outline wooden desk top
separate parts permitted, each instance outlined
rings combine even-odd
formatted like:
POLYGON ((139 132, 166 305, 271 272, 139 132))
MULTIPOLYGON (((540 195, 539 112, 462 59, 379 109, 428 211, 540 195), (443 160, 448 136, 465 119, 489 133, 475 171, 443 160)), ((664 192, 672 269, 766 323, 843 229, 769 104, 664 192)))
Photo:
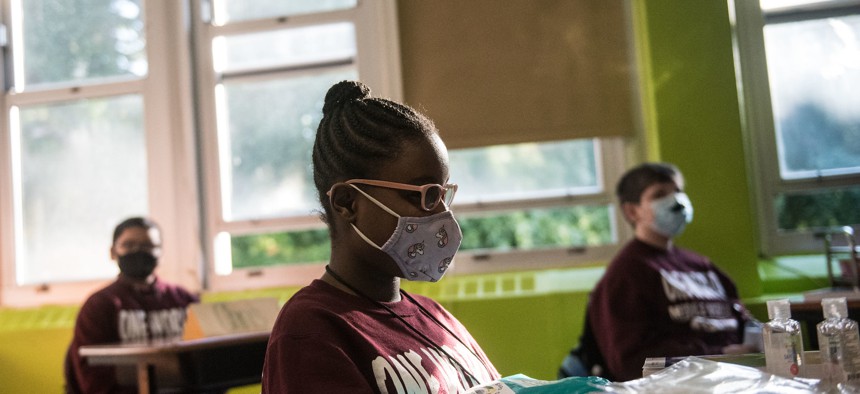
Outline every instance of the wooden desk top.
POLYGON ((268 341, 270 332, 259 332, 242 333, 188 340, 177 339, 167 340, 158 340, 141 343, 131 343, 82 346, 79 351, 81 356, 91 358, 137 358, 156 357, 164 355, 214 348, 268 341))
POLYGON ((190 340, 175 339, 150 341, 143 343, 131 343, 82 346, 79 351, 89 364, 112 366, 117 367, 117 381, 124 386, 137 385, 139 393, 158 392, 158 387, 166 387, 184 392, 210 392, 260 382, 267 343, 270 331, 223 335, 190 340))
POLYGON ((857 310, 860 306, 860 291, 849 288, 841 288, 835 289, 828 288, 805 292, 803 301, 791 301, 791 308, 792 312, 808 312, 817 311, 820 313, 822 307, 820 302, 825 298, 832 298, 845 297, 849 311, 857 310))

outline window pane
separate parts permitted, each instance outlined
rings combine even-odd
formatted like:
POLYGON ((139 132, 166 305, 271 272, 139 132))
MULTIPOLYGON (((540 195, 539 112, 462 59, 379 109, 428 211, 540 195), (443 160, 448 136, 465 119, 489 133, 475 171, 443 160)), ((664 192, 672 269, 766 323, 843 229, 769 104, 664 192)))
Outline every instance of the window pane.
POLYGON ((860 15, 808 21, 767 25, 765 31, 767 58, 776 127, 781 177, 785 179, 809 178, 818 176, 860 172, 860 71, 860 15))
POLYGON ((325 94, 332 85, 341 80, 358 78, 354 69, 290 79, 249 82, 224 83, 218 110, 221 116, 218 127, 221 150, 222 209, 225 220, 237 220, 308 215, 319 206, 310 166, 312 148, 325 94))
POLYGON ((45 0, 19 0, 21 4, 23 35, 23 53, 15 53, 16 65, 23 66, 23 75, 17 75, 16 88, 21 90, 25 84, 30 85, 70 82, 78 83, 99 78, 131 76, 144 76, 147 72, 143 12, 141 0, 87 0, 67 1, 45 0))
POLYGON ((242 0, 214 0, 213 4, 215 24, 220 25, 230 22, 279 16, 287 16, 323 12, 356 7, 357 0, 256 0, 252 1, 242 0))
POLYGON ((496 251, 519 250, 528 250, 553 247, 577 247, 601 245, 613 242, 611 219, 611 206, 575 206, 517 211, 513 212, 489 213, 470 215, 456 215, 463 233, 463 242, 460 250, 491 250, 496 251))
POLYGON ((214 69, 218 72, 244 71, 264 68, 306 65, 354 59, 356 52, 355 30, 353 23, 337 23, 332 24, 251 34, 218 37, 213 42, 214 69))
POLYGON ((22 245, 18 244, 21 259, 17 260, 17 280, 20 285, 108 277, 116 274, 116 266, 110 261, 108 252, 113 228, 121 219, 133 215, 144 215, 148 212, 146 158, 143 125, 143 102, 140 96, 130 95, 101 99, 85 100, 61 104, 24 107, 19 110, 20 130, 13 129, 20 146, 20 175, 16 177, 21 195, 20 201, 23 230, 22 245))
POLYGON ((801 6, 806 6, 818 4, 829 3, 837 3, 842 0, 760 0, 760 6, 762 10, 766 11, 777 10, 801 6))
POLYGON ((233 268, 244 268, 328 261, 330 254, 330 241, 329 234, 327 229, 249 235, 232 237, 231 247, 233 268))
POLYGON ((595 151, 597 145, 593 139, 542 143, 529 143, 454 150, 450 151, 451 182, 460 184, 454 204, 482 201, 505 200, 528 198, 599 193, 602 189, 597 167, 595 151))
POLYGON ((783 194, 776 197, 775 204, 778 215, 779 229, 783 231, 806 230, 818 227, 825 227, 860 224, 860 186, 842 189, 826 190, 805 193, 783 194))

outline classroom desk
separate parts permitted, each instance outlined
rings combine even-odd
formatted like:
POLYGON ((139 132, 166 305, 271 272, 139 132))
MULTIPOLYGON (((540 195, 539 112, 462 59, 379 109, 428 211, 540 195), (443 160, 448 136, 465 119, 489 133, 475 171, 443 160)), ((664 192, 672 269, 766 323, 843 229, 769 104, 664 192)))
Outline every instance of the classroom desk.
POLYGON ((269 332, 254 332, 228 335, 190 340, 178 340, 156 341, 140 344, 124 344, 84 346, 80 348, 80 355, 93 365, 108 365, 117 367, 117 378, 120 384, 137 385, 139 393, 174 392, 203 392, 224 390, 228 388, 257 383, 261 381, 263 363, 269 332))
MULTIPOLYGON (((792 319, 796 320, 799 322, 808 342, 807 348, 811 350, 818 350, 818 341, 816 327, 818 323, 824 320, 822 307, 820 298, 801 301, 792 301, 790 305, 792 319)), ((849 318, 860 322, 860 298, 848 298, 847 302, 849 318)))

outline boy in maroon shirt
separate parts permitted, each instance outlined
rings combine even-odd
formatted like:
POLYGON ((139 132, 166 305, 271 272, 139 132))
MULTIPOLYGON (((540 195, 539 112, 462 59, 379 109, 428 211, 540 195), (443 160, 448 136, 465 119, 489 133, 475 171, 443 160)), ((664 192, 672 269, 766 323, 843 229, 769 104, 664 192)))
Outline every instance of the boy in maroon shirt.
POLYGON ((116 227, 110 252, 112 257, 119 265, 120 273, 114 282, 91 295, 80 309, 75 326, 74 335, 66 356, 65 367, 66 393, 105 393, 136 392, 136 387, 120 387, 116 381, 115 368, 108 366, 91 366, 79 354, 80 346, 126 342, 145 342, 150 339, 181 337, 186 317, 186 307, 191 303, 199 301, 198 297, 180 287, 159 280, 153 272, 161 254, 161 241, 160 232, 156 224, 148 219, 136 217, 125 220, 116 227))
POLYGON ((673 245, 672 241, 692 219, 693 210, 689 199, 683 191, 684 183, 680 171, 672 165, 661 163, 645 163, 628 171, 618 183, 617 192, 624 217, 633 226, 635 237, 620 250, 591 294, 586 316, 605 362, 606 376, 619 381, 641 378, 644 360, 649 357, 701 355, 752 352, 754 348, 741 344, 745 321, 749 316, 740 303, 736 287, 730 278, 705 257, 673 245))

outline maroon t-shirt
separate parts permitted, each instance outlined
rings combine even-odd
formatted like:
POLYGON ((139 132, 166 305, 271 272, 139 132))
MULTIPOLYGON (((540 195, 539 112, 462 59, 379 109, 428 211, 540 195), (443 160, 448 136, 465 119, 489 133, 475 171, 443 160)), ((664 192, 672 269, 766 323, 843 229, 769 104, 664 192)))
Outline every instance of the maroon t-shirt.
POLYGON ((741 343, 744 319, 735 306, 741 307, 735 284, 706 258, 691 251, 675 247, 664 250, 634 239, 617 254, 592 292, 588 311, 592 329, 609 371, 617 381, 641 378, 644 361, 647 357, 679 356, 720 354, 726 345, 741 343))
POLYGON ((199 298, 181 287, 169 284, 157 279, 148 290, 136 289, 126 278, 119 277, 115 282, 91 295, 80 309, 76 322, 72 341, 67 352, 65 366, 66 383, 70 392, 97 393, 112 393, 121 392, 121 388, 117 386, 114 368, 105 366, 90 366, 79 354, 79 348, 86 345, 107 344, 125 342, 144 342, 150 339, 176 337, 181 336, 186 318, 186 308, 190 303, 198 302, 199 298))
POLYGON ((292 297, 280 312, 269 340, 264 366, 262 392, 270 393, 456 393, 499 378, 498 373, 466 328, 440 305, 429 298, 416 295, 411 296, 456 336, 452 335, 424 314, 412 301, 405 297, 398 302, 383 303, 434 343, 423 339, 387 310, 364 298, 346 293, 321 280, 315 280, 292 297))

